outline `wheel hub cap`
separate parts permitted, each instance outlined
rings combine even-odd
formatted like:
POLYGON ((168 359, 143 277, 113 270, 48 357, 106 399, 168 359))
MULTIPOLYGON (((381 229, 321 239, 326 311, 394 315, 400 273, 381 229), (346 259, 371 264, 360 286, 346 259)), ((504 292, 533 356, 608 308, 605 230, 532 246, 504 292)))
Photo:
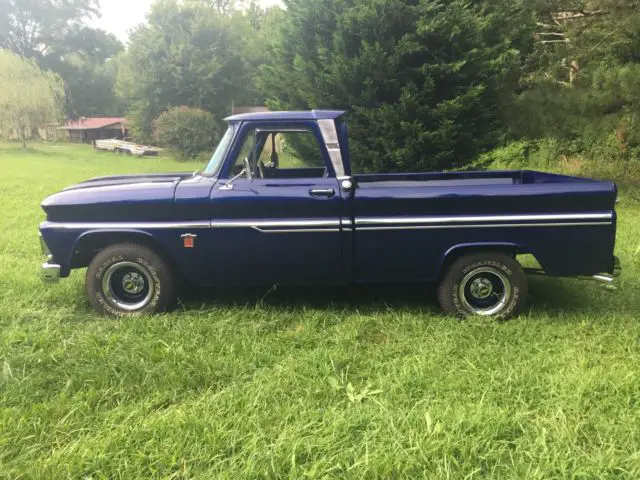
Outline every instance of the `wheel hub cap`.
POLYGON ((105 273, 102 280, 102 292, 109 303, 121 310, 125 312, 134 312, 143 309, 152 299, 155 293, 156 288, 149 270, 144 265, 134 262, 126 261, 122 261, 110 266, 105 273))
POLYGON ((472 295, 476 298, 482 300, 486 299, 492 295, 493 291, 493 286, 490 280, 486 278, 482 277, 474 280, 470 286, 470 290, 472 295))
POLYGON ((124 275, 122 282, 123 289, 130 294, 137 294, 141 292, 144 288, 144 278, 139 274, 135 272, 131 272, 124 275))
POLYGON ((510 282, 506 275, 498 269, 490 266, 485 266, 474 269, 470 272, 461 280, 458 291, 458 297, 466 310, 473 314, 484 316, 492 316, 500 313, 503 309, 507 307, 512 295, 512 287, 510 282))

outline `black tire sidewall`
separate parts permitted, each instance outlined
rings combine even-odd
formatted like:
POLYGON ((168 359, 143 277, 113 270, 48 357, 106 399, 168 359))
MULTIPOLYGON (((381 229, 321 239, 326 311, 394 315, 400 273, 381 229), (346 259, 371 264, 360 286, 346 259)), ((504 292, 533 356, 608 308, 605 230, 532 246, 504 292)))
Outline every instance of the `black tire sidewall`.
POLYGON ((132 244, 122 244, 109 247, 97 254, 87 270, 86 279, 86 289, 88 297, 93 307, 99 312, 110 316, 121 317, 158 313, 163 312, 169 309, 174 299, 174 289, 170 271, 163 259, 152 250, 144 246, 132 244), (102 287, 102 283, 105 272, 113 265, 123 261, 135 263, 145 268, 150 274, 154 290, 153 296, 145 306, 133 312, 121 309, 107 299, 102 287))
POLYGON ((526 301, 528 291, 526 277, 519 263, 513 258, 505 254, 493 253, 482 254, 478 253, 463 257, 454 262, 446 274, 438 289, 438 299, 443 310, 448 313, 464 317, 474 315, 464 305, 459 295, 460 285, 463 279, 474 270, 487 267, 495 269, 504 275, 510 283, 511 293, 506 306, 499 312, 489 318, 507 319, 518 315, 522 310, 526 301))

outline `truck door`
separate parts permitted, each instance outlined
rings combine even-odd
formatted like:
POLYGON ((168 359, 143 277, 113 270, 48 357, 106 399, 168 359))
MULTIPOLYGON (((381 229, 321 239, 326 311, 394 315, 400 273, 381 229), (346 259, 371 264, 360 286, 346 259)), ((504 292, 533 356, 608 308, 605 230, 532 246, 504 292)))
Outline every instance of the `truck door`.
POLYGON ((212 255, 215 283, 226 285, 321 284, 341 284, 345 279, 342 263, 341 217, 343 208, 338 182, 332 169, 320 132, 312 121, 307 125, 250 126, 242 127, 232 153, 233 162, 228 162, 227 170, 212 192, 212 255), (250 178, 240 173, 246 168, 250 170, 250 178))

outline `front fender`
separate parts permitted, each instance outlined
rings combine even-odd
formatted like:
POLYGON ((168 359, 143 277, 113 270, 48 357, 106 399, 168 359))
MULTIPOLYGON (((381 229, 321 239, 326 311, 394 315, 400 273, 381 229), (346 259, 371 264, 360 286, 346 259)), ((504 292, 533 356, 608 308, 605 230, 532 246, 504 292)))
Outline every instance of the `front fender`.
POLYGON ((110 245, 118 243, 133 242, 146 244, 159 249, 160 245, 152 234, 143 230, 133 229, 93 229, 81 233, 76 239, 69 254, 68 262, 72 268, 81 268, 87 266, 96 251, 110 245))
POLYGON ((72 269, 87 267, 97 252, 109 245, 120 243, 133 242, 147 245, 155 250, 174 266, 178 264, 171 252, 171 248, 175 245, 168 245, 172 242, 177 242, 176 235, 169 235, 160 233, 156 235, 146 230, 131 228, 103 228, 97 229, 93 228, 83 229, 61 227, 51 222, 43 222, 40 227, 41 234, 52 255, 52 261, 61 266, 60 277, 68 277, 72 269))

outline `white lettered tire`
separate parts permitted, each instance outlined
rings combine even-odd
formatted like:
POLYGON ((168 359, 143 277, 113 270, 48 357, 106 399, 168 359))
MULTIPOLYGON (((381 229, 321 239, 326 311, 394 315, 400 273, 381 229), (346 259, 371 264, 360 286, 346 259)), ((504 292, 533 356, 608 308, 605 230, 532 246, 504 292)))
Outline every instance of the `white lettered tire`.
POLYGON ((512 318, 518 315, 523 309, 527 301, 528 291, 527 279, 521 266, 513 256, 498 252, 479 252, 464 256, 454 261, 445 274, 438 288, 438 299, 442 310, 446 313, 464 317, 475 315, 504 319, 512 318))
POLYGON ((164 312, 171 308, 175 299, 175 287, 171 270, 162 257, 149 247, 132 243, 124 243, 110 246, 101 251, 94 257, 87 270, 85 284, 87 295, 92 306, 99 312, 106 315, 121 317, 164 312))

